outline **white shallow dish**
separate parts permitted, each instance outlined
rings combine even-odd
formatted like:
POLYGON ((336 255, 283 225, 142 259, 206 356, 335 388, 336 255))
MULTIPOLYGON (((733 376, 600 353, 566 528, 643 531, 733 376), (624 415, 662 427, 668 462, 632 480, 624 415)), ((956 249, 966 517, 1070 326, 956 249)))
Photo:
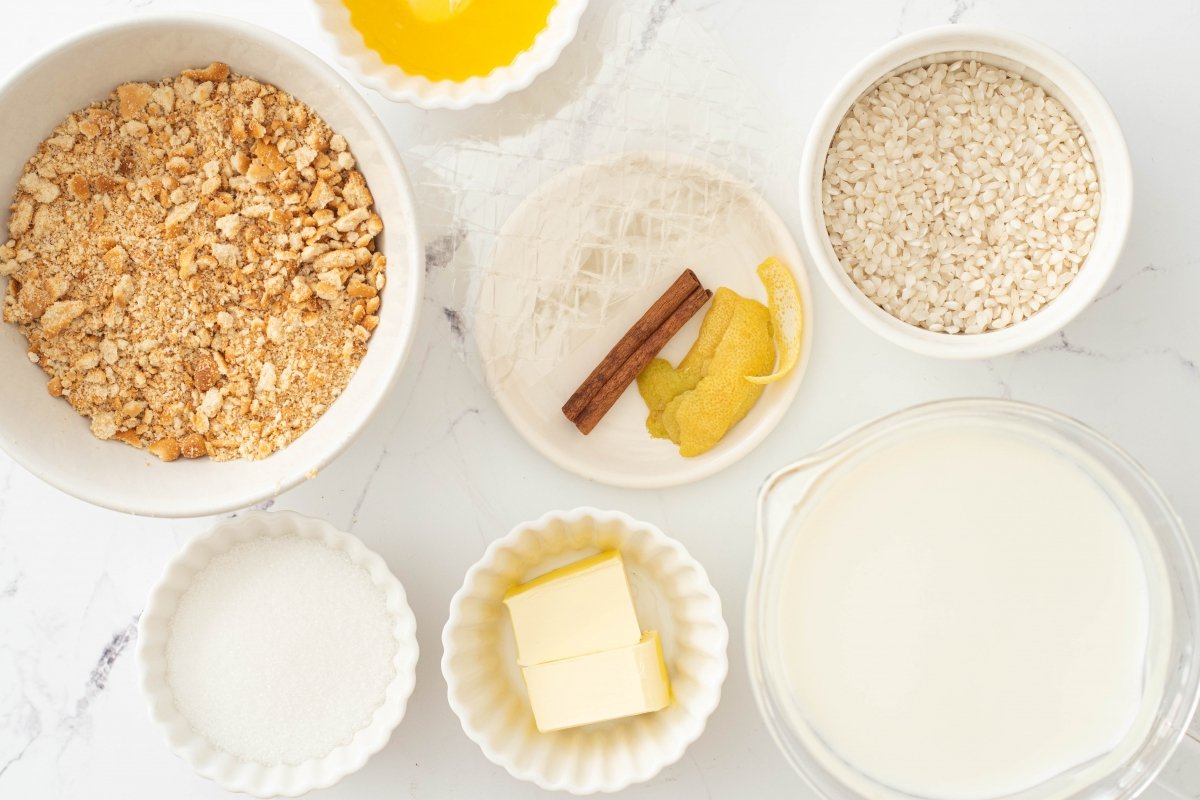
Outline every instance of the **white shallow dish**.
POLYGON ((1128 149, 1118 121, 1102 94, 1083 72, 1062 55, 1035 40, 1002 29, 955 25, 930 28, 896 39, 861 61, 841 80, 817 114, 803 149, 799 180, 802 231, 814 265, 834 295, 862 324, 889 341, 923 355, 954 359, 987 359, 1026 348, 1063 328, 1094 300, 1116 266, 1128 233, 1132 209, 1132 174, 1128 149), (1092 250, 1071 285, 1034 315, 1004 329, 971 335, 934 332, 900 321, 867 298, 841 266, 829 240, 823 214, 821 191, 826 155, 834 134, 854 101, 888 77, 926 64, 971 59, 997 66, 1036 83, 1061 102, 1079 124, 1094 155, 1100 183, 1101 209, 1092 250))
POLYGON ((653 526, 620 513, 583 508, 548 514, 524 524, 490 545, 482 559, 468 570, 463 587, 454 596, 443 635, 442 671, 447 683, 449 701, 468 736, 480 746, 486 757, 518 778, 547 789, 582 794, 613 792, 649 779, 682 756, 688 745, 699 737, 718 702, 727 669, 728 630, 721 613, 721 603, 703 568, 675 541, 653 526), (622 552, 642 628, 659 630, 675 701, 666 709, 649 714, 550 733, 537 732, 517 661, 511 623, 501 597, 515 584, 609 548, 622 552))
POLYGON ((470 78, 460 82, 445 80, 433 81, 421 75, 410 75, 397 66, 385 63, 375 51, 367 47, 359 31, 353 27, 349 10, 340 0, 315 0, 319 23, 331 39, 341 63, 363 86, 373 89, 389 100, 409 103, 427 109, 464 109, 472 106, 492 103, 511 93, 528 87, 536 77, 554 65, 562 51, 576 35, 580 18, 587 5, 587 0, 557 0, 549 15, 546 27, 538 34, 530 48, 519 54, 512 64, 495 69, 486 76, 470 78))
POLYGON ((46 392, 47 376, 26 357, 27 342, 14 325, 0 325, 0 445, 25 468, 56 487, 89 502, 120 511, 155 516, 202 516, 243 507, 281 493, 322 469, 346 447, 380 405, 401 370, 415 333, 423 285, 423 260, 410 184, 392 140, 370 108, 347 81, 304 48, 265 29, 216 15, 150 15, 94 29, 57 46, 8 78, 0 87, 0 118, 5 119, 5 135, 0 141, 0 234, 7 239, 9 198, 24 165, 42 139, 71 112, 109 95, 120 82, 158 79, 220 59, 232 69, 278 86, 313 108, 346 139, 371 190, 385 229, 378 242, 389 263, 378 324, 359 369, 339 398, 313 426, 288 447, 261 461, 214 462, 208 459, 163 463, 146 451, 93 437, 87 420, 46 392))
MULTIPOLYGON (((732 465, 764 440, 787 412, 803 378, 811 349, 812 299, 803 258, 784 222, 752 187, 702 161, 676 153, 633 153, 564 170, 528 196, 504 223, 480 282, 475 311, 475 334, 489 387, 510 422, 533 447, 557 465, 591 480, 629 488, 660 488, 700 480, 732 465), (671 441, 651 438, 645 426, 647 410, 635 386, 631 386, 590 434, 584 437, 561 412, 561 406, 613 345, 687 266, 709 290, 725 287, 765 303, 767 294, 755 270, 766 257, 778 256, 794 273, 803 303, 804 330, 799 361, 789 375, 766 388, 756 405, 712 450, 695 458, 683 458, 671 441), (602 281, 599 300, 580 300, 571 293, 578 280, 575 264, 592 265, 607 248, 627 265, 618 279, 602 281), (548 303, 576 304, 577 316, 546 332, 534 322, 535 308, 548 303), (597 220, 614 209, 622 217, 620 232, 598 229, 597 220), (546 301, 546 292, 561 294, 561 299, 546 301), (651 198, 643 208, 635 197, 651 198)), ((695 340, 706 304, 659 354, 676 364, 695 340)))
POLYGON ((418 652, 415 617, 407 604, 404 589, 381 558, 355 537, 334 528, 329 523, 290 512, 257 512, 223 523, 192 541, 170 563, 149 598, 139 623, 136 655, 140 685, 151 715, 173 752, 197 772, 227 790, 247 793, 258 797, 297 796, 314 789, 327 787, 362 767, 370 756, 382 749, 405 714, 407 702, 413 690, 418 652), (369 725, 359 730, 348 744, 335 748, 328 755, 299 764, 268 766, 240 759, 218 749, 196 733, 176 708, 166 677, 166 650, 170 621, 183 593, 214 556, 250 539, 289 535, 315 540, 347 554, 352 562, 366 569, 376 586, 385 593, 388 609, 396 621, 394 630, 399 646, 393 662, 395 676, 387 689, 384 703, 375 712, 369 725))

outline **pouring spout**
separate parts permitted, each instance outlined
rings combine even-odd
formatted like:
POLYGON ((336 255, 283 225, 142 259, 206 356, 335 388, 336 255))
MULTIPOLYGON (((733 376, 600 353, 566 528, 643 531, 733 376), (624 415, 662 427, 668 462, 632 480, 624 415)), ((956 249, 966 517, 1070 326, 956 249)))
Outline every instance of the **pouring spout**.
POLYGON ((820 463, 823 459, 810 458, 787 466, 770 475, 760 489, 757 504, 757 528, 759 553, 762 558, 770 557, 780 544, 790 523, 794 518, 797 510, 809 495, 823 471, 820 463))

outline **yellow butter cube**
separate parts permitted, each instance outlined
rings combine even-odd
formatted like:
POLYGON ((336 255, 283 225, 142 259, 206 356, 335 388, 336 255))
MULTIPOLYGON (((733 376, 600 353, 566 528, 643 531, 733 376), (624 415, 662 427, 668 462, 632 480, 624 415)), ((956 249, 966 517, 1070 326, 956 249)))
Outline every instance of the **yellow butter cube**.
POLYGON ((509 590, 503 598, 511 616, 518 653, 518 662, 525 667, 634 645, 642 638, 620 552, 611 550, 558 569, 509 590))
POLYGON ((593 654, 522 668, 527 687, 538 731, 547 732, 660 710, 671 702, 671 692, 658 633, 650 630, 636 644, 593 654))

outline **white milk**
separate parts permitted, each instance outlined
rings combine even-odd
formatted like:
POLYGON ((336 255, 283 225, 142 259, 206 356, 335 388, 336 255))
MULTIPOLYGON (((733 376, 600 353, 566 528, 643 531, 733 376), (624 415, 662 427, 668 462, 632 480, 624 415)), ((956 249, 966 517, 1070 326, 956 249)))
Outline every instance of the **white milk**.
POLYGON ((1150 608, 1145 571, 1133 533, 1109 497, 1077 465, 1046 447, 998 433, 966 429, 928 434, 896 442, 831 479, 781 556, 788 560, 781 591, 779 632, 786 671, 798 709, 815 734, 857 771, 882 784, 921 797, 975 800, 1015 793, 1111 751, 1131 728, 1141 705, 1150 608))

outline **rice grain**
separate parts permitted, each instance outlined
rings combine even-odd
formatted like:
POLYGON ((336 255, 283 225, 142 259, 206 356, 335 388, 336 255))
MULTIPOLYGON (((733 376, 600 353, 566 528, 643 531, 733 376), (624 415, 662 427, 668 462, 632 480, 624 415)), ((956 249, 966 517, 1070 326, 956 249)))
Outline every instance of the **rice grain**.
POLYGON ((1091 250, 1101 206, 1099 182, 1092 153, 1080 128, 1063 106, 1036 84, 1001 68, 972 61, 933 64, 893 75, 858 99, 837 128, 826 157, 822 194, 825 222, 833 249, 846 272, 869 299, 900 320, 932 331, 973 334, 998 330, 1032 316, 1068 288, 1091 250))

